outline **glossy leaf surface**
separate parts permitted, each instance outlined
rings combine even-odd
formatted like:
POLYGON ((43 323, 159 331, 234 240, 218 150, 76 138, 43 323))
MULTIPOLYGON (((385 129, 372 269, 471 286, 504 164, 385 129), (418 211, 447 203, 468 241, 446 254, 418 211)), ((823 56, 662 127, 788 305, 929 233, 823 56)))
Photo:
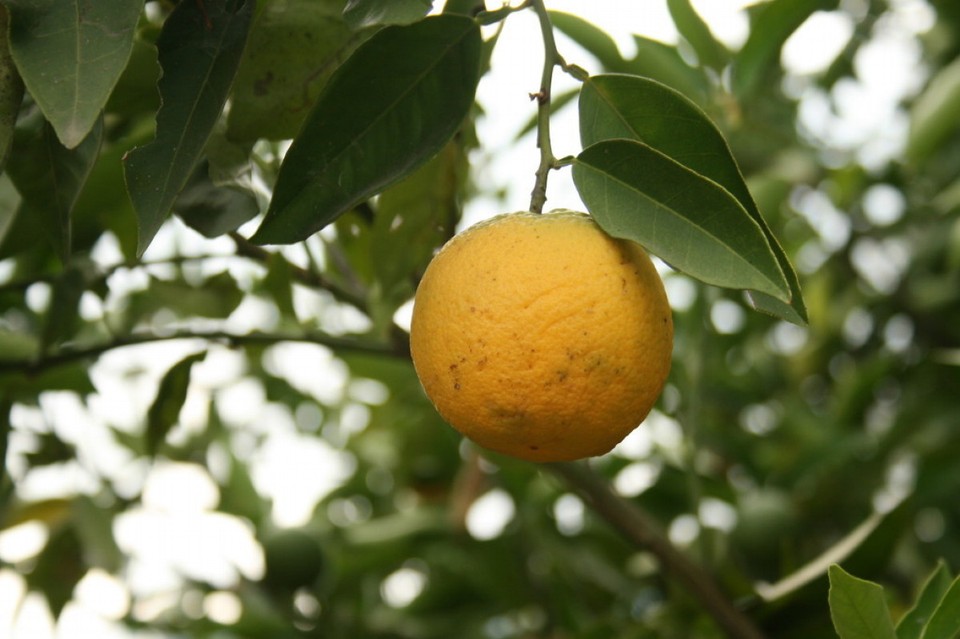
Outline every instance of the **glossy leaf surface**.
POLYGON ((142 255, 167 217, 179 192, 183 188, 200 158, 203 148, 215 125, 229 92, 245 43, 254 3, 250 0, 222 0, 217 2, 181 2, 167 19, 157 43, 162 74, 159 84, 162 105, 157 115, 156 138, 148 145, 134 149, 123 158, 127 187, 137 213, 139 228, 138 253, 142 255))
POLYGON ((356 51, 326 86, 306 124, 285 156, 266 217, 252 240, 261 244, 290 243, 305 239, 366 198, 416 169, 439 151, 460 126, 473 103, 479 72, 481 45, 479 26, 464 16, 439 15, 408 26, 385 27, 356 51))
POLYGON ((895 633, 882 587, 877 584, 852 576, 836 564, 828 570, 830 586, 828 598, 834 626, 841 639, 895 639, 895 633))

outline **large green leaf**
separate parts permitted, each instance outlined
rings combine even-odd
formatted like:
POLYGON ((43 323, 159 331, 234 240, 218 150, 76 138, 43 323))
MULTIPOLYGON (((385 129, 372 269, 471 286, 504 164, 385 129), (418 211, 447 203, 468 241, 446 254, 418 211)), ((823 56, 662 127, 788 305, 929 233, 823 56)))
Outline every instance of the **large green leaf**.
POLYGON ((63 146, 48 123, 40 122, 18 129, 14 141, 13 152, 18 160, 6 168, 23 199, 17 216, 32 225, 40 225, 40 233, 48 238, 63 262, 68 260, 71 247, 71 216, 74 205, 99 153, 103 130, 102 123, 98 119, 97 124, 83 141, 72 149, 63 146))
POLYGON ((723 188, 642 142, 624 139, 601 141, 585 149, 578 157, 573 167, 573 177, 580 196, 599 225, 612 236, 636 241, 677 269, 707 283, 725 287, 757 290, 787 301, 790 296, 789 288, 760 228, 738 201, 723 188))
POLYGON ((186 397, 190 382, 191 370, 194 364, 204 359, 206 351, 191 354, 178 362, 168 370, 160 382, 157 393, 147 413, 147 421, 145 433, 146 450, 150 456, 156 455, 170 430, 177 422, 186 397))
POLYGON ((210 179, 208 162, 202 162, 198 166, 175 202, 174 207, 175 212, 186 224, 206 237, 213 238, 235 230, 244 223, 257 215, 260 211, 256 198, 244 190, 230 186, 218 186, 210 179))
POLYGON ((835 9, 840 0, 770 0, 759 5, 751 21, 750 33, 744 45, 736 55, 733 68, 733 89, 737 95, 746 96, 758 88, 767 76, 768 72, 779 64, 780 53, 786 40, 816 11, 835 9))
POLYGON ((950 572, 945 562, 940 561, 927 579, 913 606, 899 621, 896 628, 897 639, 921 639, 926 624, 949 589, 951 584, 950 572))
POLYGON ((960 576, 952 582, 952 583, 939 602, 924 629, 920 639, 955 639, 960 633, 960 576))
POLYGON ((481 47, 480 27, 471 19, 456 15, 438 15, 407 26, 387 26, 356 50, 327 84, 303 129, 286 154, 265 219, 252 239, 259 243, 291 243, 304 239, 356 205, 412 171, 435 155, 460 127, 472 104, 479 78, 481 47))
POLYGON ((205 144, 215 125, 228 95, 245 44, 254 5, 252 0, 209 0, 203 3, 181 1, 166 20, 157 43, 162 74, 159 84, 162 105, 157 114, 156 138, 149 144, 132 150, 124 159, 127 187, 138 217, 139 227, 138 253, 142 255, 167 217, 179 192, 183 188, 200 158, 205 144))
POLYGON ((61 143, 68 148, 74 148, 86 138, 95 124, 130 56, 135 29, 143 6, 142 0, 58 0, 51 2, 11 4, 10 46, 13 57, 28 90, 54 128, 61 143))
POLYGON ((939 70, 912 106, 910 113, 910 126, 905 154, 913 161, 921 161, 927 157, 960 128, 960 120, 957 116, 960 111, 960 57, 939 70))
POLYGON ((789 303, 761 292, 752 291, 749 297, 755 308, 799 324, 806 324, 807 316, 797 276, 788 258, 758 209, 724 137, 707 115, 695 104, 679 92, 647 78, 625 75, 598 75, 583 83, 579 102, 581 143, 585 147, 603 140, 621 138, 639 140, 707 179, 713 181, 731 194, 760 228, 789 284, 791 295, 789 303))
POLYGON ((430 10, 433 4, 432 0, 347 0, 346 5, 343 10, 343 17, 352 28, 357 29, 369 26, 392 24, 409 24, 423 18, 430 10))
POLYGON ((8 31, 9 17, 6 7, 0 4, 0 172, 3 168, 12 143, 13 133, 24 92, 24 86, 9 51, 8 40, 8 31))
POLYGON ((832 565, 828 571, 830 586, 828 598, 831 615, 835 628, 841 639, 895 639, 895 633, 882 587, 877 584, 854 577, 837 565, 832 565))
POLYGON ((296 135, 324 85, 342 61, 347 58, 365 36, 352 32, 342 18, 343 0, 274 0, 265 4, 251 28, 249 41, 235 79, 228 121, 229 125, 228 135, 236 140, 289 139, 296 135))

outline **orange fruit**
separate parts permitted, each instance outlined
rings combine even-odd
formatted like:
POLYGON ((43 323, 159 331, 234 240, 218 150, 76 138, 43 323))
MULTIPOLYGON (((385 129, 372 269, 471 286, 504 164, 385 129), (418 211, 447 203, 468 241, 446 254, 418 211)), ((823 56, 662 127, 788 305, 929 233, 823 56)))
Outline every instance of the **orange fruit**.
POLYGON ((430 262, 418 287, 414 303, 410 339, 414 366, 426 393, 446 422, 476 443, 491 450, 530 461, 547 462, 577 459, 607 453, 644 420, 661 392, 670 368, 673 338, 671 312, 661 279, 650 259, 638 244, 610 237, 585 213, 562 210, 546 214, 518 213, 502 215, 473 226, 450 240, 430 262))

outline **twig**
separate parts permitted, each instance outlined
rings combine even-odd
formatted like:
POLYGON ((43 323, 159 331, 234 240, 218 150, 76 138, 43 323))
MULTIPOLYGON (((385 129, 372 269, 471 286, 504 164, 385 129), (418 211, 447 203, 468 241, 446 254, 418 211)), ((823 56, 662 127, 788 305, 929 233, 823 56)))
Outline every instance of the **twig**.
POLYGON ((548 175, 551 169, 555 168, 556 160, 553 154, 550 136, 550 106, 554 66, 567 66, 557 51, 551 22, 543 0, 532 0, 531 5, 538 15, 544 46, 544 62, 540 88, 538 92, 530 95, 531 99, 535 99, 538 104, 537 129, 537 145, 540 150, 540 161, 535 176, 535 184, 531 195, 530 212, 541 213, 545 205, 548 175))
POLYGON ((581 463, 557 463, 544 466, 569 484, 591 507, 596 513, 605 519, 625 537, 632 542, 647 549, 657 557, 666 574, 671 575, 699 600, 703 607, 731 639, 763 639, 762 633, 723 593, 709 574, 676 549, 658 529, 649 516, 637 506, 615 494, 604 480, 598 476, 586 465, 581 463))
POLYGON ((365 340, 337 337, 318 332, 285 334, 256 332, 241 334, 219 330, 211 331, 199 331, 183 330, 159 334, 138 333, 122 336, 100 343, 89 345, 66 346, 51 354, 37 359, 0 360, 0 373, 17 372, 34 375, 51 368, 97 357, 109 351, 120 348, 164 341, 197 339, 225 343, 232 347, 251 345, 270 345, 285 342, 296 342, 318 344, 339 352, 365 353, 409 358, 402 342, 392 344, 374 343, 365 340))

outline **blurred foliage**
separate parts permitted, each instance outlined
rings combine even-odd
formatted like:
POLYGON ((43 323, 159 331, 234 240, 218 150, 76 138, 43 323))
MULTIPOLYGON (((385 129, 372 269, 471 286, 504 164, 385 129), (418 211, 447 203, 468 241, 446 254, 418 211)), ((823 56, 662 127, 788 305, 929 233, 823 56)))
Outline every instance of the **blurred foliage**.
MULTIPOLYGON (((26 2, 1 1, 0 77, 0 330, 0 430, 6 455, 0 506, 0 553, 29 589, 43 595, 55 616, 68 609, 90 575, 113 575, 130 598, 115 617, 131 631, 171 637, 478 638, 705 638, 723 636, 715 622, 647 549, 627 542, 565 482, 546 469, 478 452, 445 425, 423 395, 406 353, 403 310, 430 255, 457 227, 465 201, 478 194, 468 157, 486 150, 472 128, 477 108, 440 152, 300 244, 266 248, 249 243, 249 219, 265 213, 285 146, 340 63, 384 23, 415 23, 430 3, 360 1, 258 2, 249 20, 248 46, 220 87, 226 111, 191 94, 163 102, 183 119, 161 134, 170 137, 196 126, 177 99, 203 106, 213 126, 167 174, 166 200, 179 196, 146 255, 136 257, 145 240, 127 190, 122 159, 158 131, 157 50, 165 20, 179 10, 181 27, 245 3, 149 1, 109 55, 125 59, 110 95, 89 95, 103 110, 85 134, 59 139, 49 111, 65 96, 36 96, 36 56, 55 54, 23 46, 26 2), (182 495, 197 520, 257 539, 250 563, 208 575, 164 555, 145 558, 125 529, 141 515, 165 532, 176 514, 151 480, 168 468, 189 470, 211 484, 212 499, 195 487, 182 495), (42 530, 31 553, 7 551, 14 532, 42 530), (283 515, 290 498, 309 501, 307 515, 283 515), (170 563, 150 585, 150 560, 170 563)), ((759 208, 797 268, 810 322, 805 328, 752 312, 741 293, 708 287, 675 272, 664 275, 675 307, 676 355, 668 386, 656 411, 634 437, 589 467, 655 520, 769 638, 836 637, 828 608, 826 567, 771 599, 768 589, 835 549, 862 523, 877 516, 877 526, 839 559, 850 573, 885 585, 893 620, 902 616, 936 566, 960 567, 960 182, 960 5, 953 0, 767 0, 749 8, 752 30, 741 48, 714 38, 687 2, 669 0, 682 40, 675 46, 637 37, 637 55, 626 60, 606 34, 574 15, 553 14, 554 24, 610 72, 639 73, 669 85, 698 104, 722 131, 759 208), (862 78, 865 51, 893 31, 917 49, 917 82, 867 138, 834 135, 871 104, 848 105, 862 78), (779 61, 785 41, 809 16, 825 9, 852 23, 854 35, 832 64, 814 75, 791 75, 779 61), (905 19, 930 14, 928 29, 904 30, 905 19), (891 135, 893 152, 873 144, 891 135)), ((206 546, 198 522, 185 540, 210 554, 230 549, 224 531, 206 546)), ((53 72, 68 72, 66 54, 50 58, 53 72)), ((200 67, 182 70, 196 82, 200 67)))

